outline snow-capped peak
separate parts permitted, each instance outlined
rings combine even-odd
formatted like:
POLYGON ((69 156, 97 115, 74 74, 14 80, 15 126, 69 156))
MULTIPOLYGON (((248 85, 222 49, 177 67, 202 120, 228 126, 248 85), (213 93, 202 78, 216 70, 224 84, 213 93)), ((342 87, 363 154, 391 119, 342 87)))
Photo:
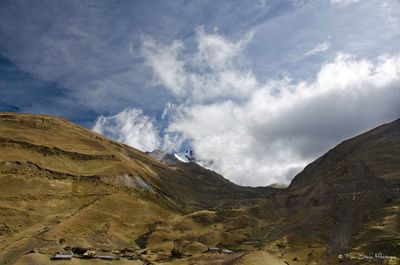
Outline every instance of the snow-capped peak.
POLYGON ((193 149, 189 149, 183 152, 173 154, 177 159, 181 161, 186 163, 189 162, 196 162, 197 158, 196 160, 193 149))
POLYGON ((184 163, 191 162, 185 158, 186 157, 179 155, 181 154, 174 153, 174 157, 180 161, 184 163))
POLYGON ((175 158, 182 162, 186 163, 193 162, 207 169, 212 170, 210 166, 214 163, 213 162, 212 160, 206 160, 198 159, 195 154, 194 150, 190 148, 190 149, 187 150, 183 152, 177 153, 174 154, 175 158))

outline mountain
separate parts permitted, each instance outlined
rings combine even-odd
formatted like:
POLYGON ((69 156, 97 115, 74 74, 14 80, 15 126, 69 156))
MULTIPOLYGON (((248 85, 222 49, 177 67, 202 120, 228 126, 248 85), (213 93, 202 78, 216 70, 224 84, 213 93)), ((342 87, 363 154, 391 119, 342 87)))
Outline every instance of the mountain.
POLYGON ((113 141, 61 118, 43 115, 1 113, 0 118, 0 191, 1 204, 0 231, 0 264, 11 264, 16 257, 38 247, 44 247, 49 251, 59 248, 62 242, 72 245, 80 245, 104 248, 128 247, 142 235, 147 233, 151 226, 167 218, 202 209, 212 209, 228 199, 235 199, 266 196, 263 190, 241 187, 230 182, 214 172, 203 169, 195 164, 179 165, 170 167, 135 149, 113 141))
POLYGON ((176 157, 182 162, 194 162, 198 160, 196 157, 192 148, 189 149, 183 152, 175 154, 173 155, 176 157))
MULTIPOLYGON (((312 163, 296 176, 288 188, 257 187, 242 187, 228 181, 220 175, 193 162, 181 163, 173 156, 159 151, 146 154, 80 127, 62 118, 43 115, 0 113, 0 264, 53 264, 49 256, 57 251, 83 248, 120 253, 132 252, 139 260, 135 261, 123 259, 106 263, 97 259, 95 264, 243 264, 366 264, 366 256, 382 255, 400 257, 400 120, 379 127, 340 144, 312 163), (171 257, 172 248, 176 256, 183 254, 182 258, 171 257)), ((399 259, 375 258, 368 260, 374 264, 398 264, 399 259)), ((74 258, 69 264, 92 264, 74 258)))
POLYGON ((146 154, 163 163, 168 165, 172 165, 184 162, 190 162, 188 161, 182 161, 176 157, 176 155, 172 153, 165 152, 161 150, 155 150, 151 152, 146 152, 146 154))
MULTIPOLYGON (((343 142, 309 165, 293 179, 289 187, 281 192, 276 192, 266 198, 233 200, 226 200, 219 208, 219 212, 208 212, 196 213, 196 219, 205 219, 203 226, 208 228, 224 223, 224 229, 205 230, 195 235, 206 244, 213 244, 223 248, 236 249, 263 249, 262 253, 253 251, 243 260, 253 260, 256 265, 265 253, 274 255, 291 264, 328 264, 341 262, 347 264, 364 264, 369 257, 373 257, 372 264, 386 264, 387 260, 378 256, 400 257, 400 120, 379 127, 356 137, 343 142), (339 255, 345 257, 340 260, 339 255)), ((161 229, 169 230, 181 223, 186 223, 193 219, 192 214, 174 219, 174 223, 163 222, 161 229)), ((180 237, 184 239, 189 230, 183 230, 180 237)), ((166 235, 155 232, 156 237, 168 237, 166 235)), ((398 264, 399 259, 392 260, 390 264, 398 264)))
POLYGON ((399 201, 400 187, 400 119, 391 123, 386 124, 354 138, 343 142, 309 165, 299 174, 294 178, 287 191, 288 195, 286 203, 291 210, 291 222, 296 223, 289 229, 297 238, 299 234, 315 237, 327 243, 327 254, 333 256, 339 253, 346 253, 353 250, 365 253, 385 253, 400 256, 400 205, 399 201), (315 231, 310 224, 316 224, 320 231, 315 231), (304 214, 307 210, 308 214, 304 214))
MULTIPOLYGON (((284 193, 279 194, 272 199, 265 200, 248 211, 257 211, 270 208, 279 209, 279 219, 271 224, 276 228, 264 239, 264 244, 270 245, 283 243, 281 251, 290 253, 290 249, 296 249, 289 257, 308 263, 318 250, 325 258, 325 262, 331 261, 339 262, 337 256, 349 253, 354 257, 371 256, 381 253, 388 256, 400 257, 400 126, 400 119, 391 123, 383 125, 361 135, 343 142, 306 167, 303 171, 296 176, 284 193)), ((256 215, 266 221, 271 213, 261 212, 256 215)), ((359 261, 350 260, 348 264, 365 264, 366 258, 359 261)), ((373 264, 386 264, 384 260, 374 259, 373 264)))
POLYGON ((192 148, 190 148, 186 150, 186 151, 178 153, 173 154, 175 158, 182 162, 186 163, 191 162, 195 163, 205 168, 209 169, 211 168, 214 161, 210 159, 200 159, 196 153, 192 148))
POLYGON ((191 162, 196 163, 200 161, 200 160, 195 157, 194 152, 191 148, 183 152, 177 153, 171 153, 160 150, 156 149, 158 150, 155 150, 150 152, 146 152, 146 154, 163 163, 166 164, 172 165, 180 163, 187 163, 191 162))

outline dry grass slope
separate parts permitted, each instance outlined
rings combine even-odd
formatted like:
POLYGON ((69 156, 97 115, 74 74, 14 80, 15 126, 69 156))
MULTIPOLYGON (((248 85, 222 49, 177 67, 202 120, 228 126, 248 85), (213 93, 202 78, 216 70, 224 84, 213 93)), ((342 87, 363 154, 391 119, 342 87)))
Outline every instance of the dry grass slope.
MULTIPOLYGON (((287 189, 241 187, 228 181, 218 174, 191 163, 168 166, 139 151, 101 136, 58 117, 25 114, 1 113, 0 118, 0 264, 50 264, 49 255, 70 246, 108 249, 143 248, 135 253, 145 262, 157 264, 315 264, 364 264, 365 260, 338 260, 338 254, 369 255, 376 253, 400 257, 400 120, 387 124, 342 143, 308 166, 298 175, 287 189), (171 258, 170 251, 178 242, 184 257, 180 259, 171 258), (220 253, 223 249, 234 250, 232 254, 220 253), (219 251, 209 252, 208 247, 217 247, 219 251)), ((399 259, 375 259, 372 264, 398 264, 399 259)), ((86 260, 73 259, 69 262, 57 262, 57 264, 92 264, 86 260)), ((118 260, 111 264, 143 264, 139 261, 118 260)), ((97 260, 97 264, 109 264, 97 260)))

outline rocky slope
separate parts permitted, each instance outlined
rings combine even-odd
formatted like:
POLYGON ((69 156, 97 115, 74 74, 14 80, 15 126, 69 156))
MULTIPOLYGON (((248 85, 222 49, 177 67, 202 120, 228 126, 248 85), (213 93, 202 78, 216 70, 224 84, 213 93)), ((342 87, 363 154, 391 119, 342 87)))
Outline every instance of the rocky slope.
MULTIPOLYGON (((252 209, 268 208, 274 206, 282 211, 279 223, 274 222, 277 228, 265 240, 265 244, 276 241, 286 241, 285 247, 298 249, 299 255, 303 255, 316 245, 322 248, 322 252, 325 262, 332 261, 338 261, 337 256, 348 254, 353 257, 370 256, 381 253, 388 256, 400 256, 400 120, 379 127, 354 138, 343 142, 309 165, 295 177, 287 190, 282 194, 277 195, 274 199, 265 200, 252 209), (300 253, 302 248, 304 253, 300 253)), ((365 259, 358 261, 351 259, 349 264, 364 264, 365 259)), ((373 259, 374 264, 386 264, 384 260, 373 259)), ((269 213, 260 213, 259 218, 267 218, 269 213)), ((304 256, 303 262, 311 261, 310 257, 304 256)))
POLYGON ((294 223, 288 231, 297 239, 313 237, 327 244, 327 255, 332 258, 339 253, 345 253, 353 251, 363 253, 386 253, 387 255, 400 256, 400 119, 391 123, 383 125, 352 139, 345 141, 309 165, 299 174, 295 177, 287 191, 288 196, 286 200, 287 207, 293 212, 290 220, 294 223))

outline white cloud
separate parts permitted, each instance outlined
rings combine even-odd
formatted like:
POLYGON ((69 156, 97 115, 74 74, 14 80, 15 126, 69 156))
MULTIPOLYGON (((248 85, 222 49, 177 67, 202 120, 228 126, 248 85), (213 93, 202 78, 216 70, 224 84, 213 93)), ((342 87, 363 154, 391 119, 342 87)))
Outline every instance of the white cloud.
POLYGON ((315 55, 316 54, 326 51, 330 48, 330 43, 329 41, 325 41, 325 42, 320 43, 315 46, 314 48, 309 51, 305 53, 305 56, 315 55))
POLYGON ((203 65, 203 67, 212 69, 213 70, 223 70, 232 68, 232 65, 237 57, 239 57, 241 51, 251 40, 253 36, 252 32, 248 33, 244 38, 236 42, 233 42, 219 34, 217 32, 209 34, 204 31, 204 27, 197 27, 195 31, 196 33, 196 39, 198 50, 196 56, 195 54, 196 61, 199 65, 203 65))
POLYGON ((161 136, 156 124, 155 120, 144 114, 142 110, 135 108, 127 108, 122 111, 114 115, 108 116, 103 116, 98 117, 92 129, 94 131, 107 136, 118 141, 129 145, 142 151, 152 151, 157 149, 161 149, 170 152, 178 151, 183 141, 184 140, 180 134, 169 132, 165 133, 161 136))
MULTIPOLYGON (((2 1, 0 11, 1 56, 34 78, 51 81, 54 95, 47 95, 34 84, 28 91, 13 85, 10 98, 5 91, 0 92, 7 102, 17 102, 21 95, 41 95, 44 101, 26 104, 20 111, 55 112, 83 123, 91 122, 93 115, 118 112, 129 106, 144 108, 144 113, 160 113, 168 100, 177 105, 167 112, 171 130, 182 131, 185 137, 191 139, 201 155, 216 158, 215 168, 231 179, 244 184, 262 184, 282 180, 331 146, 349 136, 398 116, 398 56, 390 56, 369 60, 359 58, 375 58, 382 53, 395 54, 399 52, 400 4, 399 0, 372 0, 368 1, 346 0, 312 1, 292 0, 293 6, 269 0, 261 13, 258 0, 250 6, 246 1, 215 1, 211 17, 208 4, 195 1, 149 3, 132 1, 128 4, 117 5, 104 2, 94 5, 79 1, 29 3, 16 1, 2 1), (292 82, 288 77, 265 82, 269 78, 279 76, 283 71, 300 80, 315 76, 315 81, 292 82), (160 43, 149 37, 140 37, 144 31, 160 40, 183 39, 160 43), (331 57, 339 51, 355 54, 361 57, 339 54, 336 59, 331 57), (315 47, 309 51, 320 56, 304 56, 307 49, 315 47), (167 89, 151 89, 155 82, 167 89), (203 23, 204 27, 197 28, 193 35, 190 30, 203 23), (150 68, 154 81, 147 83, 151 76, 147 75, 150 68), (327 42, 314 45, 330 36, 327 42), (330 62, 321 68, 321 62, 330 62), (49 104, 58 101, 58 106, 49 104), (211 32, 204 29, 216 29, 211 32)), ((178 134, 159 132, 154 119, 128 108, 116 115, 98 120, 98 130, 143 150, 155 148, 175 149, 183 140, 178 134)))
POLYGON ((194 102, 199 102, 221 98, 230 97, 246 97, 250 90, 255 86, 257 82, 254 76, 251 72, 240 69, 243 64, 242 50, 252 38, 253 32, 248 33, 241 39, 235 42, 228 39, 217 33, 206 33, 202 27, 197 27, 195 37, 197 47, 197 51, 193 54, 186 56, 180 56, 180 52, 184 49, 183 43, 179 41, 175 41, 168 45, 158 44, 152 39, 148 37, 144 38, 142 45, 142 54, 146 64, 151 68, 154 77, 157 82, 162 85, 178 98, 188 100, 194 102))
MULTIPOLYGON (((234 182, 246 185, 265 185, 277 182, 286 183, 308 163, 342 140, 400 115, 398 104, 400 100, 400 56, 382 56, 375 60, 359 59, 349 54, 339 53, 332 62, 324 64, 315 76, 315 80, 294 82, 287 76, 280 80, 270 80, 265 83, 259 82, 251 70, 244 67, 243 49, 251 38, 251 33, 240 40, 232 41, 216 33, 208 34, 200 27, 196 31, 197 50, 192 54, 188 54, 184 57, 179 52, 173 53, 172 65, 179 65, 179 71, 173 71, 171 80, 185 80, 184 88, 187 101, 177 106, 168 105, 165 114, 169 119, 168 133, 180 133, 184 138, 190 140, 196 153, 200 159, 210 159, 214 161, 212 168, 234 182), (181 58, 178 64, 175 58, 181 58)), ((175 41, 169 47, 153 42, 154 54, 144 54, 146 60, 159 52, 174 50, 175 41)), ((329 41, 317 45, 308 55, 315 54, 329 49, 329 41)), ((169 66, 163 63, 155 65, 150 64, 156 77, 168 69, 161 69, 160 65, 169 66)), ((163 83, 167 88, 171 84, 164 81, 163 83)))
POLYGON ((145 64, 149 65, 152 69, 157 82, 165 86, 174 95, 179 97, 186 96, 186 87, 187 79, 184 67, 184 62, 178 59, 178 53, 183 48, 183 44, 179 41, 174 41, 170 46, 156 44, 154 40, 145 36, 142 42, 142 54, 145 59, 145 64))
MULTIPOLYGON (((155 79, 173 93, 181 101, 174 104, 167 104, 162 118, 169 123, 165 131, 159 132, 156 128, 154 121, 136 109, 127 109, 111 117, 99 117, 94 129, 142 150, 150 150, 158 148, 169 150, 177 150, 184 140, 189 140, 199 158, 214 161, 210 167, 236 183, 244 185, 267 185, 273 183, 288 183, 307 164, 341 141, 380 124, 394 119, 400 116, 400 56, 387 55, 371 60, 339 52, 333 61, 323 64, 312 81, 292 81, 289 76, 265 82, 258 81, 252 71, 246 68, 246 61, 243 55, 244 48, 251 39, 251 33, 241 39, 233 41, 215 32, 208 34, 201 28, 197 28, 196 36, 197 49, 183 56, 185 45, 180 41, 175 41, 168 45, 160 44, 149 38, 143 38, 142 52, 146 64, 152 69, 155 79)), ((329 48, 329 42, 318 44, 312 53, 321 52, 329 48)))
POLYGON ((396 118, 400 115, 400 57, 396 56, 381 57, 374 61, 356 58, 346 54, 338 54, 334 61, 323 66, 313 82, 302 82, 294 83, 287 79, 269 82, 254 89, 248 100, 241 102, 226 101, 207 104, 186 105, 176 109, 175 118, 168 127, 171 132, 179 132, 192 141, 196 153, 202 158, 215 160, 211 167, 233 181, 245 185, 265 185, 277 182, 286 183, 307 164, 342 140, 378 125, 396 118))
POLYGON ((109 117, 103 116, 98 117, 92 129, 96 132, 110 137, 118 141, 125 143, 142 151, 151 151, 157 149, 160 145, 159 133, 152 119, 148 116, 144 115, 142 111, 134 108, 128 108, 117 114, 109 117))
MULTIPOLYGON (((86 124, 92 123, 93 115, 118 112, 129 106, 141 107, 145 112, 160 112, 167 101, 172 101, 175 94, 177 101, 195 98, 199 101, 209 101, 217 96, 224 97, 231 90, 236 91, 236 96, 246 95, 245 90, 255 81, 263 81, 268 77, 275 77, 286 71, 296 78, 310 77, 316 72, 321 62, 332 59, 332 55, 340 51, 371 58, 385 52, 392 53, 398 51, 400 6, 399 0, 378 0, 362 1, 347 8, 327 8, 331 1, 316 1, 290 0, 287 5, 278 1, 267 1, 267 6, 261 12, 258 0, 251 5, 245 1, 217 1, 212 8, 215 15, 209 16, 209 7, 206 2, 188 1, 178 3, 174 1, 153 3, 132 1, 126 4, 103 2, 96 5, 80 1, 68 1, 62 4, 52 2, 30 3, 15 1, 1 2, 0 15, 1 55, 8 59, 20 69, 35 78, 50 81, 54 92, 49 105, 47 96, 35 104, 17 104, 19 97, 10 101, 21 107, 21 111, 55 113, 86 124), (208 68, 209 76, 203 75, 207 68, 203 66, 201 75, 193 65, 196 54, 196 35, 191 32, 199 24, 204 24, 206 29, 218 28, 218 32, 207 31, 204 36, 221 40, 238 53, 230 63, 225 64, 227 73, 221 78, 208 68), (172 64, 162 68, 169 70, 159 73, 162 81, 155 79, 161 85, 168 84, 168 90, 152 89, 147 67, 143 67, 143 50, 144 46, 151 57, 160 48, 172 48, 159 55, 168 55, 174 59, 160 60, 161 56, 155 56, 146 62, 155 66, 158 61, 172 64), (238 85, 237 78, 228 78, 237 74, 241 51, 237 44, 246 31, 255 31, 254 38, 245 52, 248 64, 253 72, 247 71, 248 75, 240 75, 243 85, 238 85), (329 52, 310 57, 303 56, 307 49, 330 35, 333 44, 329 52), (167 45, 156 42, 143 45, 142 33, 150 34, 167 45), (174 44, 168 40, 177 39, 176 35, 183 39, 174 44), (193 60, 187 60, 185 53, 191 56, 193 60), (190 79, 178 79, 184 75, 190 79), (237 65, 232 69, 232 61, 237 65), (184 71, 192 75, 178 73, 184 71)), ((32 94, 39 94, 41 90, 27 84, 32 94)))
POLYGON ((360 0, 331 0, 331 4, 334 5, 341 7, 343 7, 353 4, 360 2, 360 0))

